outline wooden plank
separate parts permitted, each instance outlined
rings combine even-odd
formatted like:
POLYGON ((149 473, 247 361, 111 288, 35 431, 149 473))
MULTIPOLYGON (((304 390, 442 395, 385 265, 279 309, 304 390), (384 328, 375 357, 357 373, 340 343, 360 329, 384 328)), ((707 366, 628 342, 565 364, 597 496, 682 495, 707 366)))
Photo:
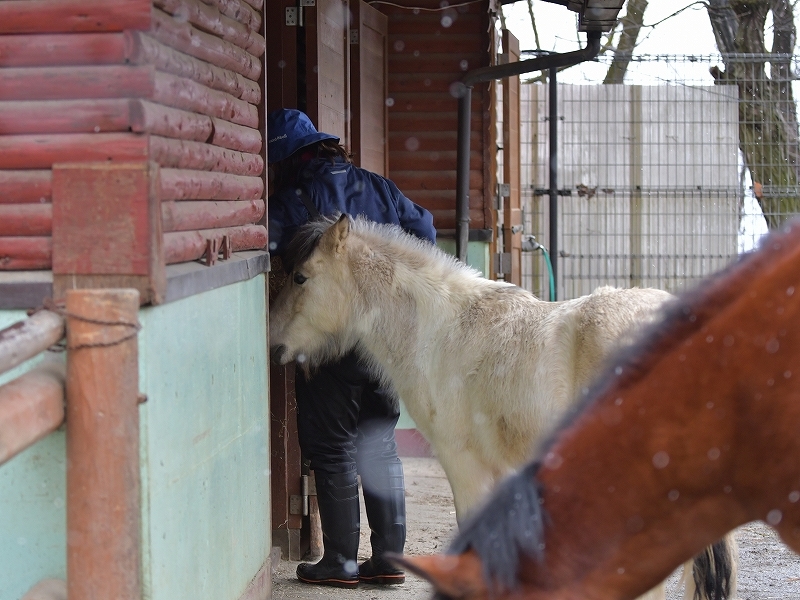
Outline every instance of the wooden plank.
POLYGON ((53 255, 54 297, 59 297, 69 283, 64 281, 77 275, 100 276, 132 276, 148 282, 148 287, 141 292, 146 301, 160 301, 166 288, 163 257, 160 203, 157 194, 158 169, 154 164, 141 161, 122 163, 74 163, 56 164, 53 168, 53 255))
POLYGON ((0 34, 101 32, 120 31, 127 29, 148 29, 150 26, 151 0, 115 0, 111 2, 107 0, 38 0, 34 2, 27 0, 4 0, 0 5, 0 34))
POLYGON ((137 133, 147 133, 167 137, 198 141, 206 141, 211 138, 214 130, 211 117, 161 105, 141 100, 130 100, 130 128, 137 133))
POLYGON ((246 26, 220 13, 215 6, 209 5, 198 0, 153 0, 153 4, 167 13, 187 21, 198 28, 236 45, 253 55, 260 56, 264 54, 266 46, 265 38, 246 26))
POLYGON ((407 55, 412 56, 418 52, 417 56, 443 54, 448 53, 465 55, 476 51, 476 39, 474 33, 457 35, 452 33, 442 36, 432 35, 422 32, 411 34, 395 34, 392 30, 389 37, 389 45, 394 51, 393 55, 398 56, 407 55))
POLYGON ((63 364, 49 359, 44 364, 36 366, 32 370, 5 384, 0 387, 0 465, 56 430, 64 421, 64 404, 65 400, 63 364))
MULTIPOLYGON (((395 151, 407 152, 444 151, 451 151, 457 148, 457 133, 453 131, 446 131, 428 132, 420 130, 405 131, 395 129, 390 115, 390 123, 389 146, 392 158, 395 151)), ((481 148, 476 144, 481 141, 482 137, 479 132, 472 131, 471 136, 471 148, 481 148)))
POLYGON ((198 142, 171 139, 157 136, 150 136, 149 152, 150 158, 162 166, 167 168, 188 169, 217 171, 236 175, 253 176, 261 175, 264 169, 264 160, 260 155, 239 152, 198 142))
POLYGON ((259 225, 245 225, 238 227, 214 229, 186 232, 169 232, 164 234, 165 259, 167 264, 172 264, 200 259, 205 255, 207 240, 214 239, 221 241, 223 236, 228 235, 231 242, 233 252, 248 250, 264 249, 267 244, 267 236, 266 227, 259 225))
POLYGON ((8 203, 12 204, 29 203, 38 203, 51 202, 51 187, 52 175, 50 169, 44 170, 0 170, 0 204, 8 203))
POLYGON ((130 133, 103 133, 97 134, 78 133, 74 134, 24 135, 0 136, 0 169, 49 169, 54 163, 73 161, 125 161, 146 160, 148 155, 147 136, 130 133))
POLYGON ((123 64, 125 60, 125 42, 123 33, 76 33, 74 34, 38 34, 4 35, 0 36, 0 67, 26 67, 86 65, 123 64))
POLYGON ((200 31, 187 23, 178 21, 162 11, 153 9, 153 26, 150 34, 161 43, 222 68, 229 69, 244 76, 252 81, 258 81, 262 70, 262 65, 259 59, 233 44, 220 39, 212 35, 200 31))
MULTIPOLYGON (((430 171, 453 170, 457 169, 457 151, 453 150, 446 151, 427 151, 405 152, 397 151, 392 156, 392 166, 394 171, 430 171)), ((480 170, 483 166, 483 156, 479 150, 470 150, 470 169, 480 170)))
POLYGON ((67 293, 69 359, 67 369, 67 535, 67 569, 68 597, 88 600, 141 598, 141 573, 138 372, 138 345, 135 328, 138 324, 139 294, 134 290, 74 290, 67 293), (120 325, 100 325, 97 320, 120 325))
POLYGON ((62 339, 65 333, 65 323, 63 318, 57 313, 45 310, 41 310, 22 320, 0 331, 0 373, 4 373, 19 365, 42 352, 62 339))
POLYGON ((232 227, 256 223, 265 215, 265 200, 258 199, 246 201, 226 201, 162 202, 162 220, 164 232, 179 231, 186 231, 232 227))
MULTIPOLYGON (((390 96, 391 100, 389 108, 389 114, 393 116, 398 113, 413 112, 444 113, 457 111, 458 101, 449 93, 406 93, 394 91, 390 96)), ((471 107, 473 111, 480 111, 482 106, 482 97, 472 97, 471 107)))
POLYGON ((39 134, 59 133, 120 132, 129 131, 131 124, 129 101, 124 99, 81 99, 79 100, 50 100, 0 101, 0 135, 39 134))
POLYGON ((252 104, 259 104, 262 96, 258 83, 250 80, 238 73, 226 68, 222 68, 174 49, 141 32, 128 31, 124 34, 126 38, 126 58, 131 64, 155 66, 158 70, 178 76, 190 79, 213 89, 224 92, 252 104))
POLYGON ((51 265, 52 249, 52 239, 48 237, 18 237, 0 237, 0 270, 26 270, 49 269, 51 265))
MULTIPOLYGON (((398 187, 408 195, 415 190, 455 190, 456 171, 413 171, 409 172, 405 171, 398 171, 392 170, 392 179, 398 187)), ((470 170, 470 188, 478 188, 482 187, 483 179, 481 170, 470 170)))
MULTIPOLYGON (((509 185, 510 195, 503 198, 503 252, 511 255, 511 272, 504 275, 505 280, 518 286, 522 285, 522 210, 521 206, 520 141, 520 83, 519 76, 506 78, 503 82, 503 182, 509 185)), ((520 58, 519 40, 509 31, 504 29, 502 35, 504 52, 509 62, 518 62, 520 58)))
POLYGON ((265 18, 267 30, 267 54, 271 59, 265 63, 266 77, 266 85, 269 93, 266 99, 267 104, 266 109, 268 113, 281 108, 298 107, 298 48, 296 32, 290 27, 280 26, 285 20, 285 9, 296 5, 295 0, 273 0, 267 3, 265 18))
POLYGON ((255 128, 259 126, 258 110, 256 106, 240 100, 229 94, 211 89, 192 80, 174 76, 166 73, 156 72, 154 80, 155 84, 152 99, 158 103, 193 112, 228 120, 237 124, 255 128))
POLYGON ((103 65, 95 66, 16 68, 0 69, 0 100, 58 100, 92 98, 148 98, 153 95, 155 69, 147 66, 103 65))
POLYGON ((467 72, 482 65, 482 60, 485 55, 477 51, 473 47, 473 52, 465 54, 447 54, 437 55, 426 53, 415 56, 393 54, 389 60, 389 68, 391 72, 405 73, 414 72, 421 76, 432 73, 438 74, 445 73, 450 73, 453 81, 457 81, 467 72))
POLYGON ((52 231, 52 204, 0 204, 0 236, 50 236, 52 231))
POLYGON ((162 201, 177 200, 247 200, 264 197, 264 184, 261 177, 250 177, 204 171, 163 168, 160 171, 160 194, 162 201))
POLYGON ((237 125, 222 119, 212 118, 213 128, 213 134, 210 140, 211 144, 238 151, 253 153, 259 153, 263 146, 262 136, 259 130, 254 128, 237 125))
POLYGON ((255 31, 261 31, 262 22, 261 11, 253 8, 241 0, 204 0, 202 1, 211 6, 215 6, 221 13, 247 26, 255 31))

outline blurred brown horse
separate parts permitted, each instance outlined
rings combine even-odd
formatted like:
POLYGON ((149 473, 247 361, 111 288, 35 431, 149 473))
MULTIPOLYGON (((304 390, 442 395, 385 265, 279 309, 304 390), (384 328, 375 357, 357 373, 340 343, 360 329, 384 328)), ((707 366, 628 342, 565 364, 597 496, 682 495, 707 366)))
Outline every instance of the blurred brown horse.
POLYGON ((645 592, 709 544, 744 523, 760 519, 775 528, 789 548, 800 551, 800 220, 769 236, 759 249, 676 301, 662 322, 654 326, 639 344, 613 364, 577 412, 559 428, 536 462, 503 483, 485 506, 461 531, 446 555, 397 559, 406 567, 430 580, 442 599, 519 598, 557 600, 626 600, 645 592))

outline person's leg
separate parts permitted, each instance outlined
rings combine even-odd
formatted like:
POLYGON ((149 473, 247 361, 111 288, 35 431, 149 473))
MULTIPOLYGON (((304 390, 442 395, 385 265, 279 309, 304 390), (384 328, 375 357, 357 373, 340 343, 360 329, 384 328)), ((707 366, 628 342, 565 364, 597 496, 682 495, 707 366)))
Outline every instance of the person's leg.
POLYGON ((357 475, 355 460, 357 427, 362 383, 358 377, 358 366, 355 357, 351 355, 339 362, 323 366, 307 379, 298 368, 296 376, 296 391, 298 407, 298 430, 300 446, 304 456, 310 460, 315 477, 324 549, 323 557, 317 564, 301 563, 297 569, 297 578, 304 582, 341 587, 355 587, 359 582, 357 560, 360 526, 360 516, 357 475), (356 368, 355 379, 352 372, 356 368))
POLYGON ((364 387, 358 430, 356 457, 363 490, 366 511, 371 531, 372 557, 359 566, 359 578, 363 583, 384 584, 399 584, 405 581, 404 572, 387 562, 382 556, 387 552, 402 554, 405 542, 406 528, 405 496, 403 466, 398 456, 394 430, 399 417, 398 402, 392 391, 381 387, 373 380, 364 387))

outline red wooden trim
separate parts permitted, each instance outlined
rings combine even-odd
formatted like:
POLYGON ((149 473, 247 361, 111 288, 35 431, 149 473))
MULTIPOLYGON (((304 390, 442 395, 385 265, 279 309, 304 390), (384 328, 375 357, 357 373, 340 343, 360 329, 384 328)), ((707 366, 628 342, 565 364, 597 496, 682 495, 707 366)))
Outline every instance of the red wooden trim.
POLYGON ((131 100, 131 129, 138 133, 149 133, 166 137, 198 141, 207 141, 212 137, 213 129, 211 117, 140 100, 131 100))
POLYGON ((256 223, 265 215, 265 200, 258 199, 246 201, 211 201, 177 202, 172 201, 162 203, 162 215, 163 231, 167 232, 176 231, 186 231, 232 227, 256 223))
POLYGON ((222 68, 229 69, 254 81, 258 81, 261 74, 262 67, 261 60, 235 45, 193 28, 190 24, 176 20, 166 13, 157 9, 153 9, 153 25, 151 33, 157 40, 180 51, 222 68))
POLYGON ((0 237, 0 270, 21 270, 44 269, 50 268, 52 252, 52 239, 48 237, 0 237))
POLYGON ((49 236, 52 232, 52 204, 0 204, 0 236, 49 236))
POLYGON ((264 190, 264 184, 261 177, 250 177, 204 171, 162 168, 160 172, 160 194, 162 201, 175 200, 246 200, 256 198, 263 198, 264 190))
POLYGON ((57 429, 64 420, 64 366, 50 360, 0 387, 0 465, 57 429))
POLYGON ((149 0, 57 0, 38 0, 34 2, 27 0, 5 0, 0 3, 0 34, 75 32, 94 32, 121 31, 127 29, 146 29, 150 27, 151 4, 149 0))
POLYGON ((254 128, 241 126, 218 118, 212 118, 213 128, 213 134, 211 138, 211 144, 234 150, 252 153, 260 153, 263 145, 262 136, 259 130, 254 128))
POLYGON ((18 67, 84 65, 123 64, 125 60, 125 41, 122 33, 80 33, 76 34, 29 34, 0 36, 0 67, 18 67))
POLYGON ((257 128, 259 124, 258 111, 256 106, 240 100, 229 94, 211 89, 192 80, 174 76, 166 73, 156 72, 154 92, 152 98, 155 102, 177 108, 224 119, 235 123, 253 128, 257 128))
POLYGON ((171 264, 196 260, 204 256, 206 249, 207 240, 212 239, 221 240, 224 235, 229 235, 233 252, 266 248, 267 234, 265 227, 258 225, 245 225, 240 227, 204 230, 188 232, 169 232, 164 234, 164 248, 166 264, 171 264))
POLYGON ((129 101, 124 99, 82 99, 80 100, 41 100, 19 101, 0 101, 0 135, 37 134, 60 133, 121 132, 130 130, 129 101))
POLYGON ((221 13, 247 26, 254 31, 261 31, 262 19, 260 10, 256 10, 242 1, 238 0, 201 0, 205 3, 211 6, 215 6, 221 13))
POLYGON ((155 66, 158 70, 195 81, 215 90, 226 92, 237 98, 253 104, 259 104, 262 96, 259 85, 240 74, 226 68, 222 68, 174 49, 141 32, 129 31, 125 32, 127 49, 127 59, 131 64, 155 66))
POLYGON ((395 429, 395 437, 397 444, 398 455, 402 457, 433 457, 435 456, 428 442, 420 432, 416 429, 395 429))
POLYGON ((109 289, 105 290, 70 290, 65 294, 68 316, 67 342, 70 347, 67 382, 67 540, 67 577, 69 598, 109 598, 128 599, 141 598, 141 577, 138 370, 138 343, 134 327, 98 325, 94 320, 138 324, 139 294, 134 290, 109 289))
POLYGON ((261 175, 264 168, 264 160, 260 155, 242 153, 198 142, 171 139, 157 136, 150 136, 149 152, 152 159, 165 168, 191 169, 217 171, 236 175, 255 176, 261 175))
POLYGON ((0 69, 0 100, 58 100, 62 99, 152 97, 154 89, 154 68, 147 66, 114 65, 110 66, 43 67, 35 68, 16 68, 0 69))
POLYGON ((9 203, 15 204, 22 203, 36 203, 51 202, 51 190, 52 174, 49 169, 45 170, 0 171, 0 204, 9 203))
POLYGON ((48 169, 55 163, 77 161, 125 161, 148 160, 147 136, 130 133, 109 133, 105 134, 77 133, 75 134, 23 135, 0 136, 0 169, 48 169))
POLYGON ((216 8, 197 0, 153 0, 153 5, 172 15, 178 15, 201 30, 206 31, 245 50, 256 57, 264 54, 266 46, 265 38, 242 24, 220 13, 216 8))

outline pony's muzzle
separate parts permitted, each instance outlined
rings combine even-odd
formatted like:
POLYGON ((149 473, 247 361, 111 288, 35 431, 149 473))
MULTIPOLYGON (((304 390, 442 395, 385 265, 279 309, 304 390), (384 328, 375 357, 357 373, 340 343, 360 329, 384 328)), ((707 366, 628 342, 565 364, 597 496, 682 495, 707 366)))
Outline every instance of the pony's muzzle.
POLYGON ((273 347, 271 353, 271 359, 274 364, 279 365, 284 365, 288 363, 291 359, 288 355, 287 349, 285 345, 280 344, 273 347))

